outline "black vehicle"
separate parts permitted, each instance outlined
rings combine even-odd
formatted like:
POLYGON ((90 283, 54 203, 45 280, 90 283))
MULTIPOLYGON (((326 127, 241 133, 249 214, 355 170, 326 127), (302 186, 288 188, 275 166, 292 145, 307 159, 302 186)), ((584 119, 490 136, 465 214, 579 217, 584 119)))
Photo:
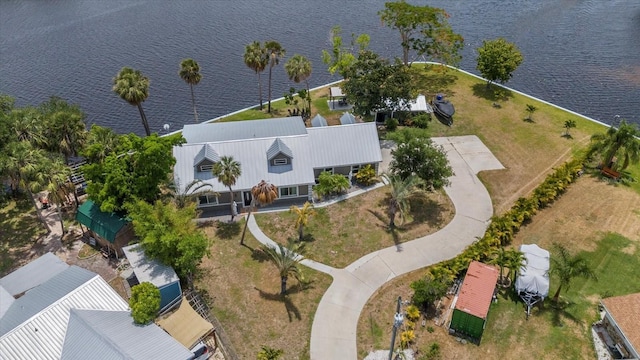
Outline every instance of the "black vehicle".
POLYGON ((443 94, 437 94, 435 98, 432 102, 435 114, 443 119, 447 124, 447 125, 451 126, 453 120, 452 117, 455 113, 455 109, 452 103, 447 100, 445 100, 443 94))

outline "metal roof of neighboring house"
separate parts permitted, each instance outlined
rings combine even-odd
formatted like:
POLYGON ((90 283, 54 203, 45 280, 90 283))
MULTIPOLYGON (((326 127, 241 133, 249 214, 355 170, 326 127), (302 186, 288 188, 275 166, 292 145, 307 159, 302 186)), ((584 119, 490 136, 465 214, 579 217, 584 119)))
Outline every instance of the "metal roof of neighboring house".
MULTIPOLYGON (((232 188, 237 191, 250 189, 263 179, 278 186, 289 186, 301 184, 313 184, 315 180, 313 170, 310 166, 312 162, 308 143, 309 138, 307 134, 280 138, 295 157, 290 164, 272 166, 267 158, 267 152, 273 143, 273 138, 240 140, 219 142, 211 144, 221 156, 231 156, 240 163, 242 173, 232 188)), ((208 184, 212 185, 214 191, 225 194, 229 190, 216 179, 210 171, 200 172, 193 165, 193 160, 204 144, 184 144, 173 148, 173 154, 176 159, 176 163, 174 167, 174 176, 176 181, 181 187, 180 191, 184 191, 184 187, 195 179, 199 179, 208 184)))
POLYGON ((128 222, 125 218, 115 213, 105 213, 100 210, 100 206, 90 200, 86 200, 78 209, 76 215, 76 219, 82 224, 86 226, 91 230, 110 242, 114 242, 117 234, 128 222))
POLYGON ((355 124, 356 122, 355 116, 350 113, 346 112, 348 113, 344 113, 340 118, 340 122, 342 126, 343 125, 355 124))
POLYGON ((640 322, 640 293, 634 293, 634 294, 612 297, 602 299, 601 302, 604 306, 606 310, 615 321, 629 343, 633 346, 636 353, 640 353, 640 326, 638 326, 640 322))
POLYGON ((212 332, 214 328, 212 324, 201 317, 191 306, 187 300, 183 297, 182 301, 179 307, 176 311, 157 320, 157 324, 184 346, 191 349, 202 338, 212 332))
POLYGON ((239 121, 205 123, 189 125, 184 125, 182 133, 188 144, 236 140, 256 138, 264 138, 299 135, 306 134, 306 130, 304 122, 300 116, 293 117, 239 121))
POLYGON ((280 153, 281 153, 289 157, 289 158, 293 158, 293 154, 291 150, 280 138, 276 138, 276 139, 271 146, 267 151, 267 160, 271 160, 280 153))
POLYGON ((150 282, 159 288, 180 281, 176 273, 172 267, 165 265, 154 259, 148 258, 139 244, 135 244, 122 248, 136 276, 140 283, 145 282, 150 282))
POLYGON ((79 310, 71 309, 68 327, 62 350, 61 359, 66 360, 98 358, 102 360, 139 359, 182 359, 186 360, 192 358, 193 354, 186 348, 155 324, 151 324, 143 326, 134 323, 129 311, 79 310))
POLYGON ((319 114, 317 114, 310 122, 312 127, 317 127, 328 126, 326 119, 319 114))
POLYGON ((199 164, 204 160, 206 159, 212 162, 215 162, 220 161, 220 157, 213 147, 209 144, 203 146, 202 149, 197 155, 194 160, 194 166, 195 166, 199 164))
POLYGON ((380 146, 376 125, 374 122, 368 122, 349 125, 333 126, 314 128, 308 128, 312 162, 312 168, 332 167, 371 163, 377 163, 382 161, 380 146))
POLYGON ((49 252, 34 260, 0 279, 0 285, 14 297, 45 282, 69 267, 64 261, 54 254, 49 252))
POLYGON ((499 275, 498 269, 492 266, 481 263, 476 261, 472 261, 469 267, 460 290, 455 307, 457 309, 482 319, 486 319, 499 275))
POLYGON ((0 359, 60 359, 62 349, 68 324, 70 309, 109 310, 128 311, 128 304, 98 275, 87 270, 74 266, 70 267, 39 286, 30 290, 12 304, 0 323, 0 359))
POLYGON ((0 321, 6 312, 13 303, 15 300, 13 296, 1 285, 0 286, 0 321))

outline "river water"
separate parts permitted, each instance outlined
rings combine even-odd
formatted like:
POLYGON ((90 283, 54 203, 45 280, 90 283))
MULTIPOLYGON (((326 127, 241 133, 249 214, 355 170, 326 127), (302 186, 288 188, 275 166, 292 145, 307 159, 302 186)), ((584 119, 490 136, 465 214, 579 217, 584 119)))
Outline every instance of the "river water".
MULTIPOLYGON (((256 75, 243 63, 244 46, 255 40, 277 40, 286 48, 288 56, 298 53, 309 57, 313 64, 312 87, 339 79, 329 74, 320 58, 322 48, 329 48, 329 33, 332 25, 341 25, 344 35, 364 32, 371 35, 371 48, 386 57, 400 56, 399 35, 381 24, 377 12, 383 8, 384 0, 329 0, 307 1, 219 0, 215 1, 123 0, 101 1, 81 0, 18 1, 3 0, 0 4, 0 92, 15 96, 19 105, 38 104, 54 94, 80 105, 87 114, 87 122, 111 127, 120 132, 143 133, 138 111, 111 92, 112 80, 122 66, 129 66, 142 71, 151 81, 149 98, 143 105, 153 131, 160 131, 167 122, 173 131, 192 121, 189 87, 177 76, 180 60, 189 56, 200 63, 203 80, 195 88, 200 121, 258 103, 256 75)), ((640 0, 430 0, 428 4, 448 10, 453 29, 465 37, 465 46, 461 68, 475 73, 476 50, 484 40, 502 36, 518 45, 525 59, 508 86, 610 124, 616 115, 640 124, 640 0)), ((294 84, 287 79, 283 67, 274 68, 273 98, 279 97, 294 84)))

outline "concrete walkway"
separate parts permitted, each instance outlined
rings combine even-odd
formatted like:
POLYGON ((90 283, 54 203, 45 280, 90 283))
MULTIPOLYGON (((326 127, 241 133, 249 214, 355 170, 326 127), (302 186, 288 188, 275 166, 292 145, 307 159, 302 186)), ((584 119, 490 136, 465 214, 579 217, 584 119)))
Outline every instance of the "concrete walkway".
MULTIPOLYGON (((450 180, 452 184, 444 189, 452 201, 456 210, 456 214, 451 222, 438 232, 397 246, 392 246, 366 255, 343 269, 337 269, 306 259, 303 264, 331 275, 333 282, 321 299, 313 321, 310 346, 310 355, 312 360, 357 359, 356 331, 360 314, 365 304, 377 289, 395 277, 454 257, 483 234, 493 213, 491 200, 485 187, 476 176, 477 172, 484 170, 502 169, 503 167, 480 140, 474 136, 463 136, 447 138, 432 138, 434 142, 444 147, 455 174, 450 180)), ((248 225, 256 238, 263 243, 272 242, 259 229, 252 219, 248 225)))

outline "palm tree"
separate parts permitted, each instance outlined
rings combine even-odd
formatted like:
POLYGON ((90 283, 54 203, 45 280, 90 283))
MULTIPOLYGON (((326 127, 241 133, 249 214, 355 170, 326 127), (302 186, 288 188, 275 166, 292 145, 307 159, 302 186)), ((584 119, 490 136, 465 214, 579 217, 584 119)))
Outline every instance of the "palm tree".
POLYGON ((304 236, 304 227, 308 225, 309 220, 311 216, 315 215, 315 211, 312 204, 307 201, 301 208, 294 205, 290 209, 290 213, 294 213, 297 215, 295 225, 298 229, 299 235, 299 241, 302 241, 304 236))
POLYGON ((573 278, 580 276, 587 279, 597 280, 596 274, 591 269, 589 264, 586 259, 579 255, 571 255, 564 246, 556 243, 554 247, 557 256, 551 256, 551 264, 552 266, 550 274, 557 276, 559 281, 559 286, 552 300, 557 303, 558 301, 561 290, 564 287, 568 289, 573 278))
POLYGON ((6 151, 7 156, 4 162, 5 172, 10 178, 12 188, 14 191, 20 188, 25 189, 36 211, 38 217, 49 234, 51 230, 42 215, 33 195, 33 192, 41 190, 41 185, 45 180, 45 172, 42 170, 46 160, 44 151, 33 147, 30 143, 22 141, 23 142, 13 142, 8 145, 6 151))
POLYGON ((575 128, 576 127, 576 123, 575 120, 566 120, 564 124, 565 132, 564 136, 569 138, 571 137, 570 132, 569 132, 571 128, 575 128))
POLYGON ((533 122, 532 116, 535 111, 537 111, 537 107, 534 107, 536 106, 530 104, 526 104, 526 111, 528 114, 526 118, 525 119, 526 121, 533 122))
POLYGON ((178 209, 181 209, 197 201, 199 196, 208 195, 219 195, 213 189, 212 185, 204 182, 199 179, 195 179, 185 186, 183 190, 180 187, 180 183, 171 179, 170 179, 167 184, 163 186, 163 192, 171 198, 178 209))
POLYGON ((603 167, 611 167, 614 157, 619 157, 623 159, 623 163, 620 167, 616 162, 616 168, 620 170, 626 169, 630 164, 634 164, 640 161, 640 140, 637 138, 640 137, 640 132, 634 124, 628 124, 623 119, 618 129, 612 126, 608 130, 605 134, 596 134, 591 137, 592 143, 590 150, 590 154, 601 153, 604 157, 603 167))
POLYGON ((217 178, 220 183, 229 188, 230 196, 230 204, 232 217, 233 217, 234 207, 234 194, 232 188, 241 174, 241 168, 240 163, 234 160, 232 156, 222 156, 219 162, 214 163, 212 170, 212 174, 217 178))
POLYGON ((403 180, 400 176, 383 174, 382 177, 391 187, 389 204, 388 205, 388 212, 390 220, 389 228, 393 229, 395 226, 395 218, 398 214, 400 219, 403 222, 410 209, 409 199, 413 196, 423 192, 418 186, 423 182, 417 176, 412 175, 403 180))
POLYGON ((299 266, 300 261, 302 261, 302 255, 304 252, 304 243, 296 242, 291 238, 289 237, 287 246, 277 243, 275 247, 266 245, 262 248, 277 268, 281 279, 281 288, 280 295, 286 295, 287 281, 289 276, 294 276, 299 282, 303 282, 303 275, 299 266))
POLYGON ((190 85, 192 104, 193 110, 194 112, 195 122, 198 123, 198 113, 197 115, 193 86, 198 84, 203 76, 200 73, 200 69, 199 65, 195 60, 188 58, 181 61, 179 75, 186 83, 190 85))
POLYGON ((10 114, 10 119, 11 127, 15 133, 16 137, 18 141, 27 141, 36 147, 41 148, 45 148, 47 144, 47 140, 43 128, 44 121, 43 123, 42 115, 37 109, 30 107, 12 110, 10 114))
POLYGON ((312 69, 311 62, 305 57, 296 53, 292 58, 287 61, 284 66, 290 80, 294 81, 296 83, 300 83, 301 81, 305 81, 307 93, 308 111, 311 109, 311 99, 309 90, 309 84, 308 80, 312 73, 312 69))
POLYGON ((268 112, 271 113, 271 91, 272 87, 271 83, 272 77, 272 69, 279 64, 280 59, 285 57, 286 51, 281 45, 281 44, 275 41, 269 41, 265 43, 265 50, 269 60, 269 72, 268 95, 268 112))
POLYGON ((123 100, 127 101, 130 105, 137 106, 147 136, 152 135, 144 112, 141 104, 147 99, 149 87, 149 79, 143 75, 140 71, 124 66, 113 80, 113 91, 119 95, 123 100))
POLYGON ((120 141, 120 136, 113 131, 112 129, 93 124, 89 132, 85 146, 81 154, 86 157, 89 163, 102 163, 106 157, 117 149, 120 141))
POLYGON ((48 193, 48 199, 56 205, 56 209, 61 225, 62 234, 65 234, 64 220, 62 216, 61 209, 62 205, 68 200, 69 178, 71 174, 71 169, 63 162, 59 158, 50 162, 47 167, 46 175, 44 181, 44 185, 48 193))
POLYGON ((261 182, 256 185, 252 187, 251 191, 252 197, 252 206, 250 207, 243 231, 240 244, 244 246, 244 239, 245 235, 252 209, 254 204, 257 204, 262 206, 270 204, 274 202, 278 197, 278 191, 276 186, 265 181, 266 180, 261 180, 261 182))
POLYGON ((259 92, 260 110, 263 110, 262 88, 261 78, 261 74, 269 63, 269 57, 267 53, 266 54, 266 49, 262 47, 260 41, 255 41, 245 47, 244 61, 247 67, 253 70, 257 74, 258 78, 259 92))
POLYGON ((505 284, 503 274, 504 269, 507 265, 509 261, 509 259, 508 255, 505 251, 504 247, 500 246, 498 250, 495 252, 494 256, 489 263, 491 264, 498 265, 499 267, 499 282, 502 286, 503 285, 505 284))
POLYGON ((513 284, 519 275, 523 267, 527 261, 524 253, 518 250, 514 249, 510 249, 505 252, 506 258, 507 256, 507 261, 505 265, 509 270, 509 276, 513 284))

